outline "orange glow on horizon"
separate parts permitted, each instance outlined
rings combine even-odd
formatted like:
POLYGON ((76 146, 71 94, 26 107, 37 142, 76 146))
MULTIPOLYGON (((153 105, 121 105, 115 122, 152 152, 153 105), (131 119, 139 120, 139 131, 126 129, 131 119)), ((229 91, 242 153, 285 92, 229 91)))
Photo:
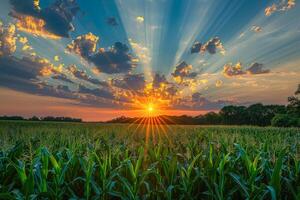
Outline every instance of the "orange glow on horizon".
MULTIPOLYGON (((99 108, 84 106, 79 107, 75 105, 76 101, 57 98, 55 97, 42 96, 38 96, 21 92, 15 91, 8 89, 0 87, 0 93, 3 94, 3 98, 0 99, 0 110, 3 115, 20 115, 26 117, 31 117, 35 115, 40 117, 45 116, 70 116, 76 118, 80 118, 87 122, 92 122, 107 121, 119 117, 123 116, 130 117, 146 117, 148 112, 146 107, 139 107, 139 109, 119 109, 103 108, 99 108)), ((166 109, 158 108, 154 104, 155 116, 168 115, 175 116, 186 115, 195 116, 206 113, 210 111, 218 111, 216 110, 211 110, 205 111, 197 110, 199 111, 191 110, 184 110, 166 109)))

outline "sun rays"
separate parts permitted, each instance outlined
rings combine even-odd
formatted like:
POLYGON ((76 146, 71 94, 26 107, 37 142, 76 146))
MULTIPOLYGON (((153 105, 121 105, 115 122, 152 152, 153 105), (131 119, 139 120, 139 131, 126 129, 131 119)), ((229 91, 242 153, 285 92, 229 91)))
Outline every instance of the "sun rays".
POLYGON ((163 106, 156 102, 155 102, 153 98, 147 98, 143 103, 139 101, 140 112, 140 116, 137 117, 134 121, 129 124, 128 129, 132 130, 133 134, 133 136, 136 135, 142 135, 143 138, 144 136, 145 144, 146 148, 150 142, 154 144, 156 144, 160 143, 163 139, 169 143, 170 142, 169 137, 169 133, 172 132, 172 126, 170 125, 171 119, 164 115, 165 110, 164 112, 163 106))

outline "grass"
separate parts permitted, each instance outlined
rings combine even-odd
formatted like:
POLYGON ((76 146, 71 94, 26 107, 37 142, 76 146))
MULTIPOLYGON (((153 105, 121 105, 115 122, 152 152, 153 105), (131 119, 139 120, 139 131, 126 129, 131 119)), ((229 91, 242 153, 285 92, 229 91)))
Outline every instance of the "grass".
POLYGON ((300 199, 300 129, 293 129, 249 127, 217 126, 164 126, 151 129, 143 128, 137 129, 136 125, 131 126, 127 125, 82 123, 17 122, 7 122, 0 122, 0 199, 169 199, 300 199))

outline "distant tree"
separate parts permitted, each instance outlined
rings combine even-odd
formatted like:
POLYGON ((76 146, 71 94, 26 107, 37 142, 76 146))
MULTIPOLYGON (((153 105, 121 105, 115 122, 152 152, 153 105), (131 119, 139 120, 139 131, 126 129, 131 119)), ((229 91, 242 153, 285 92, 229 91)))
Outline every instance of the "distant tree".
POLYGON ((292 96, 288 97, 288 101, 289 103, 287 107, 288 113, 297 116, 295 117, 300 117, 300 100, 298 96, 300 95, 300 84, 299 84, 297 89, 295 93, 295 96, 292 96))
POLYGON ((272 126, 287 127, 300 127, 300 101, 298 96, 300 95, 300 84, 299 84, 297 89, 293 96, 288 97, 288 102, 289 102, 286 108, 287 111, 286 114, 276 114, 272 120, 272 126))
POLYGON ((225 124, 234 125, 238 125, 247 124, 247 120, 248 118, 245 106, 237 106, 229 105, 231 106, 226 106, 221 109, 219 113, 222 119, 222 123, 225 124))
POLYGON ((41 119, 43 121, 47 121, 62 122, 82 122, 82 119, 67 117, 58 117, 48 116, 41 119))
POLYGON ((284 114, 276 114, 274 118, 272 120, 272 126, 283 127, 300 127, 300 119, 296 117, 292 116, 294 115, 284 114))
POLYGON ((40 121, 40 118, 36 116, 34 116, 30 118, 27 120, 34 121, 40 121))
POLYGON ((221 116, 217 113, 213 112, 209 112, 204 115, 200 115, 195 117, 196 123, 199 124, 208 124, 206 125, 215 124, 221 124, 222 120, 221 116))
MULTIPOLYGON (((267 113, 266 108, 263 104, 259 103, 251 105, 246 109, 247 113, 247 117, 248 117, 247 123, 251 125, 256 125, 263 126, 268 125, 268 123, 266 117, 267 113)), ((270 124, 270 119, 269 122, 270 124)), ((273 115, 272 117, 274 117, 273 115)))
POLYGON ((286 111, 285 106, 277 105, 264 105, 260 103, 255 104, 251 105, 246 109, 247 113, 247 118, 248 116, 247 123, 250 125, 266 126, 271 125, 271 121, 275 114, 284 114, 286 111))
POLYGON ((0 120, 24 120, 24 118, 20 116, 2 116, 1 115, 0 120))

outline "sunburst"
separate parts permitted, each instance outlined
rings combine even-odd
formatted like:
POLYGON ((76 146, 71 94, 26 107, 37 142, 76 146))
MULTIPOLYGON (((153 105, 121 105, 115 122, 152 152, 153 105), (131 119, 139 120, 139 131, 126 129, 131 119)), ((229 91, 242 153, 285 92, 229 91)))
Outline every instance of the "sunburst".
POLYGON ((157 144, 163 142, 162 140, 166 141, 170 144, 170 141, 168 133, 172 132, 172 126, 171 126, 167 123, 172 121, 169 118, 163 114, 165 113, 164 109, 164 105, 160 104, 159 100, 154 101, 154 98, 148 98, 143 101, 138 101, 138 105, 140 109, 139 108, 141 114, 128 126, 130 127, 134 127, 134 134, 145 134, 145 148, 147 149, 150 142, 153 144, 157 144))

